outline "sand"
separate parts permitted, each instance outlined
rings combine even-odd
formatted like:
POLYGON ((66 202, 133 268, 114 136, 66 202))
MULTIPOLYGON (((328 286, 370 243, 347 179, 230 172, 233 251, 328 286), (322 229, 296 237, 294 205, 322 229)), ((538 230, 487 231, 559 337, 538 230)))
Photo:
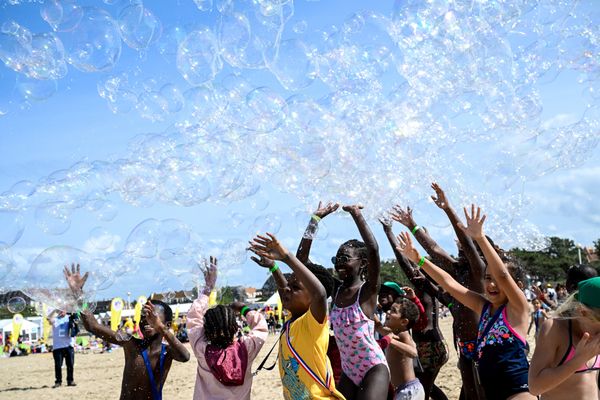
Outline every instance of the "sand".
MULTIPOLYGON (((29 355, 25 357, 0 358, 0 399, 37 400, 60 400, 75 399, 102 400, 115 399, 119 397, 123 364, 122 350, 118 349, 109 354, 75 354, 75 375, 76 387, 62 387, 55 389, 50 388, 54 382, 53 358, 51 353, 29 355)), ((187 364, 174 363, 164 388, 164 399, 191 399, 193 393, 196 363, 191 349, 192 358, 187 364)), ((277 368, 271 371, 262 371, 254 379, 252 394, 254 399, 278 400, 283 398, 280 378, 277 368)), ((449 348, 450 360, 442 369, 436 383, 447 395, 449 399, 457 399, 460 391, 460 374, 456 367, 457 355, 453 348, 449 348)), ((440 321, 443 333, 450 345, 452 339, 451 330, 452 318, 448 317, 440 321)), ((255 363, 255 368, 276 340, 276 336, 270 336, 255 363)), ((274 361, 276 351, 271 356, 274 361)), ((63 370, 63 380, 67 371, 63 370)))

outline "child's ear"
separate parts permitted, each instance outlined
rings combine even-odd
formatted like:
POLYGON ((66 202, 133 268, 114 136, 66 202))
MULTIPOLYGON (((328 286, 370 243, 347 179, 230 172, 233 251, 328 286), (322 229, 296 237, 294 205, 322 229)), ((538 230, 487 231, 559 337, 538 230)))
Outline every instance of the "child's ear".
POLYGON ((169 321, 168 322, 167 321, 165 325, 167 328, 171 328, 172 322, 173 321, 169 321))
POLYGON ((406 318, 401 318, 401 320, 400 320, 403 326, 406 327, 408 326, 409 322, 410 321, 406 318))

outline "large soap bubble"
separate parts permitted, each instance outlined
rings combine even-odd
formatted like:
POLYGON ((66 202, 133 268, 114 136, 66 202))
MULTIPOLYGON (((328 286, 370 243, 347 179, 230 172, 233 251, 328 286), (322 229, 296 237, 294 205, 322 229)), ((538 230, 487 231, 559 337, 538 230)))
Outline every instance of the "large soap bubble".
POLYGON ((185 79, 192 85, 197 86, 212 80, 222 68, 222 62, 219 56, 219 48, 216 37, 211 30, 207 28, 203 28, 192 32, 186 36, 179 46, 177 54, 177 68, 185 79))
POLYGON ((118 25, 107 12, 99 8, 85 7, 83 10, 83 15, 79 24, 70 34, 70 45, 68 48, 68 61, 76 68, 85 72, 90 72, 105 71, 111 69, 117 62, 121 54, 121 38, 118 25))
POLYGON ((316 76, 316 55, 312 54, 311 50, 302 40, 296 39, 282 41, 279 47, 275 48, 268 62, 268 66, 284 88, 295 91, 310 85, 316 76))
POLYGON ((13 246, 21 237, 25 228, 25 226, 22 213, 10 210, 0 210, 0 249, 7 248, 13 246))
POLYGON ((80 311, 85 303, 92 302, 98 291, 107 287, 106 281, 110 278, 102 270, 102 260, 96 260, 84 251, 68 246, 55 246, 42 251, 33 261, 25 279, 25 286, 23 291, 35 300, 46 304, 51 307, 70 312, 80 311), (63 272, 65 266, 71 267, 72 263, 80 265, 81 273, 90 273, 83 291, 83 295, 78 297, 69 289, 63 272))
POLYGON ((137 50, 142 50, 147 48, 159 39, 162 33, 162 25, 159 19, 148 9, 139 4, 134 4, 123 9, 119 15, 119 25, 122 37, 127 45, 137 50))

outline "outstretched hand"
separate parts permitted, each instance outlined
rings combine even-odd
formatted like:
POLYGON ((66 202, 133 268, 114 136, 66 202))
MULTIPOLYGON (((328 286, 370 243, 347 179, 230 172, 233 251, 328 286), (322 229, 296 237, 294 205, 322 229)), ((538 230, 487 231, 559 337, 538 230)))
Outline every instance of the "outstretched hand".
POLYGON ((412 229, 416 224, 413 218, 412 213, 412 209, 408 206, 404 210, 400 205, 396 205, 390 213, 391 218, 407 227, 407 228, 412 229))
POLYGON ((471 206, 471 211, 470 216, 465 206, 464 212, 466 219, 466 226, 459 222, 459 226, 463 231, 464 233, 470 237, 475 240, 482 239, 484 236, 483 228, 483 224, 486 218, 486 215, 481 216, 481 208, 478 206, 476 211, 474 203, 471 206))
POLYGON ((336 211, 339 207, 339 203, 336 203, 330 202, 325 205, 324 206, 320 200, 317 210, 312 214, 320 218, 324 218, 328 215, 336 211))
POLYGON ((201 269, 203 273, 205 282, 205 286, 203 292, 205 295, 209 295, 215 287, 217 278, 217 258, 210 255, 209 261, 204 260, 204 268, 201 269))
POLYGON ((351 214, 352 215, 356 215, 360 214, 362 209, 364 208, 363 205, 357 204, 353 205, 346 205, 342 207, 343 210, 351 214))
POLYGON ((435 182, 431 183, 431 188, 435 191, 436 195, 430 197, 433 201, 440 209, 444 210, 448 208, 449 207, 449 203, 447 200, 445 193, 439 185, 435 182))
POLYGON ((267 258, 273 260, 286 260, 289 256, 287 249, 283 246, 273 234, 267 232, 267 236, 257 235, 250 243, 250 250, 260 257, 267 258))
POLYGON ((68 265, 65 265, 63 272, 68 285, 75 297, 80 297, 83 291, 83 288, 89 276, 89 272, 87 272, 81 277, 80 270, 80 264, 72 263, 69 271, 68 265))
POLYGON ((390 219, 384 216, 381 217, 377 219, 379 220, 379 221, 382 225, 385 231, 391 230, 393 221, 390 219))
POLYGON ((420 258, 419 254, 417 250, 414 246, 411 238, 409 233, 405 232, 401 232, 397 237, 398 243, 395 248, 402 254, 414 263, 418 262, 420 258))
POLYGON ((251 260, 258 264, 261 267, 270 269, 275 266, 275 262, 271 259, 264 257, 260 256, 262 257, 251 256, 251 260))

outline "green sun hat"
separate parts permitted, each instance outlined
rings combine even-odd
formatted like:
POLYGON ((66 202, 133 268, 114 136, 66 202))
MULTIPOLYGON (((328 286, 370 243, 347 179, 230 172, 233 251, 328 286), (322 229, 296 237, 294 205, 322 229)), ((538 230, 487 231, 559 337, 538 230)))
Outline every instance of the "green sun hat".
POLYGON ((396 283, 391 281, 386 281, 388 282, 384 282, 383 285, 384 286, 395 291, 399 296, 405 295, 405 291, 396 283))
POLYGON ((583 304, 589 307, 594 308, 600 308, 600 277, 595 277, 579 282, 578 287, 578 292, 576 296, 577 300, 583 304))

